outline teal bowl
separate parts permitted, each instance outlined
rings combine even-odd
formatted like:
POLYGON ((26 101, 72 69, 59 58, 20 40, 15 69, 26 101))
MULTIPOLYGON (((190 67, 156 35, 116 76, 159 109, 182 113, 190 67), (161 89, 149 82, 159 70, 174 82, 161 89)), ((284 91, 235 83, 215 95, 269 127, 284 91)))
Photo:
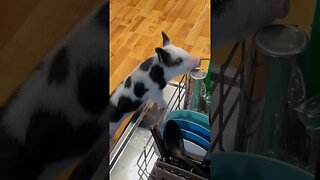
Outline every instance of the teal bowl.
POLYGON ((264 156, 251 154, 247 153, 233 152, 220 152, 216 153, 213 153, 211 157, 211 166, 210 179, 219 180, 313 180, 314 176, 305 171, 294 166, 281 161, 269 158, 264 156))
POLYGON ((208 116, 198 112, 190 110, 176 110, 169 113, 168 114, 166 118, 166 122, 164 122, 164 124, 169 120, 173 119, 177 119, 189 121, 197 124, 205 128, 210 131, 211 131, 211 126, 210 128, 209 120, 208 116))

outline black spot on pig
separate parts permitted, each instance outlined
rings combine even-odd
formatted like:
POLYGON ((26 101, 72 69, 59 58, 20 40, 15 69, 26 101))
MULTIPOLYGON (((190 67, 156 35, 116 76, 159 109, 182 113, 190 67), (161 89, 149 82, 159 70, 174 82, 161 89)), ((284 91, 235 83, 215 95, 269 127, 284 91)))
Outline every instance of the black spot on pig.
POLYGON ((31 156, 33 161, 42 164, 48 163, 61 158, 68 154, 68 150, 70 150, 73 131, 72 126, 68 122, 68 120, 65 114, 61 112, 53 112, 49 110, 43 109, 44 110, 39 110, 33 113, 31 116, 30 122, 26 136, 26 144, 28 151, 32 153, 31 156))
MULTIPOLYGON (((127 113, 133 111, 137 108, 139 107, 137 107, 136 107, 138 103, 139 105, 139 101, 135 101, 133 102, 130 98, 122 96, 122 97, 119 98, 118 107, 119 110, 123 113, 127 113)), ((140 102, 140 105, 139 106, 142 104, 140 102)))
POLYGON ((156 66, 153 66, 149 74, 151 79, 156 83, 159 85, 159 89, 161 89, 165 88, 166 84, 166 82, 164 78, 164 73, 163 68, 158 65, 154 65, 156 66))
POLYGON ((109 104, 108 109, 109 117, 110 122, 118 122, 126 112, 127 113, 137 110, 141 105, 142 103, 143 102, 139 100, 133 101, 130 98, 122 96, 122 97, 119 98, 119 102, 118 102, 117 106, 111 103, 109 104))
POLYGON ((165 50, 161 48, 156 48, 155 50, 158 56, 160 62, 169 67, 171 67, 175 65, 175 64, 170 54, 171 53, 169 53, 165 50))
POLYGON ((140 82, 137 82, 134 86, 134 93, 136 96, 140 98, 144 96, 143 95, 148 91, 147 87, 146 89, 144 83, 140 82))
POLYGON ((0 179, 36 179, 36 177, 40 174, 41 170, 41 168, 32 163, 29 157, 28 153, 25 147, 14 139, 9 136, 6 132, 5 128, 1 127, 0 128, 0 140, 1 144, 0 153, 0 179))
POLYGON ((131 84, 131 77, 130 76, 126 79, 125 84, 125 88, 130 88, 131 84))
POLYGON ((128 97, 122 96, 119 99, 119 101, 117 107, 119 111, 123 114, 134 111, 139 108, 139 107, 142 103, 143 102, 139 100, 133 101, 128 97))
POLYGON ((165 50, 161 48, 156 48, 156 51, 158 55, 159 61, 165 65, 165 66, 170 67, 179 66, 181 64, 182 60, 182 58, 173 59, 171 55, 165 50))
POLYGON ((142 101, 138 100, 137 100, 133 102, 133 107, 132 105, 133 109, 132 111, 134 111, 138 109, 142 104, 142 101))
POLYGON ((82 106, 83 107, 90 113, 92 113, 97 114, 102 112, 105 108, 108 102, 107 96, 108 88, 108 75, 107 68, 102 66, 96 65, 97 66, 91 65, 88 66, 82 70, 78 76, 78 89, 77 96, 78 100, 82 106))
POLYGON ((117 122, 121 119, 124 114, 121 112, 119 110, 116 106, 111 103, 110 104, 108 108, 108 112, 110 120, 110 122, 117 122))
POLYGON ((41 165, 62 159, 68 156, 76 156, 80 155, 84 153, 92 146, 95 141, 99 136, 103 130, 99 125, 95 123, 97 121, 94 119, 90 119, 75 130, 71 125, 69 120, 65 114, 61 111, 56 111, 54 112, 48 109, 42 109, 34 112, 31 117, 30 122, 26 136, 26 146, 33 162, 41 165))
POLYGON ((72 142, 72 149, 71 154, 74 155, 80 155, 86 152, 93 146, 96 141, 100 136, 105 129, 104 128, 104 127, 97 123, 97 119, 90 119, 86 121, 86 122, 76 129, 73 135, 72 142))
POLYGON ((66 47, 62 47, 55 55, 53 59, 52 63, 50 67, 48 78, 48 83, 51 84, 54 82, 59 84, 65 82, 68 76, 69 72, 69 63, 68 52, 66 47))
POLYGON ((147 60, 143 62, 140 66, 140 69, 144 71, 148 71, 151 65, 152 65, 153 59, 154 58, 148 58, 147 60))

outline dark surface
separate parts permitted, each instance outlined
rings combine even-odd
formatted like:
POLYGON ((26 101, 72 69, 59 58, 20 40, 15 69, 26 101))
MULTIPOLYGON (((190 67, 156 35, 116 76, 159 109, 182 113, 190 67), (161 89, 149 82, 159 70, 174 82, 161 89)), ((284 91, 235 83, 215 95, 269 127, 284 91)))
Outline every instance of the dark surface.
POLYGON ((315 171, 315 176, 314 174, 315 178, 313 179, 318 180, 320 180, 320 150, 318 153, 318 159, 317 159, 315 171))

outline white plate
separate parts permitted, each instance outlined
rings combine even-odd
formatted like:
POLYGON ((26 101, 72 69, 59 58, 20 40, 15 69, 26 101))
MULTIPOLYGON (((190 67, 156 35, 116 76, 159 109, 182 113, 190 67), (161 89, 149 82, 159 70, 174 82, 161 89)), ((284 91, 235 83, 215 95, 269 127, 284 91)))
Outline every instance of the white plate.
POLYGON ((184 147, 187 152, 187 155, 193 158, 198 160, 202 160, 206 153, 206 152, 207 151, 198 145, 192 142, 185 139, 183 140, 184 142, 184 147))
MULTIPOLYGON (((187 155, 197 160, 201 161, 205 155, 206 154, 206 150, 201 147, 198 145, 188 140, 184 139, 183 138, 184 143, 184 147, 187 152, 187 155)), ((155 142, 153 143, 154 147, 155 154, 159 157, 160 157, 160 155, 159 151, 155 142)))

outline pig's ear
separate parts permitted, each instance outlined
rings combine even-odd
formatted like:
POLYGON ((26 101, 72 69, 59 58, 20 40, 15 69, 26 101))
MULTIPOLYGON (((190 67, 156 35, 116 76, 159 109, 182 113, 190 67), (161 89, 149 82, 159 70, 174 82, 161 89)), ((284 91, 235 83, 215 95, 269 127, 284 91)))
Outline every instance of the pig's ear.
POLYGON ((158 47, 156 48, 155 49, 155 50, 158 56, 159 62, 164 64, 167 65, 170 60, 170 54, 163 49, 158 47))
POLYGON ((167 35, 163 32, 162 31, 163 43, 163 47, 170 44, 171 43, 167 35))

